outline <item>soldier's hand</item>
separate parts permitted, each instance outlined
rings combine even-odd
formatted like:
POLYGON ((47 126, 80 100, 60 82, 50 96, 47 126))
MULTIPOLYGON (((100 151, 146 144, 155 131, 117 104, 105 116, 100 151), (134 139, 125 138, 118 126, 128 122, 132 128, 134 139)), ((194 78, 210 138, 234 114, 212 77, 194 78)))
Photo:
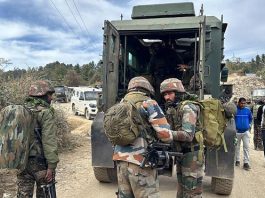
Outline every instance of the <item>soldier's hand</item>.
POLYGON ((180 71, 185 71, 191 67, 185 64, 177 64, 178 68, 176 68, 180 71))
POLYGON ((51 182, 53 179, 53 170, 51 169, 47 169, 46 176, 45 174, 45 179, 47 182, 51 182))

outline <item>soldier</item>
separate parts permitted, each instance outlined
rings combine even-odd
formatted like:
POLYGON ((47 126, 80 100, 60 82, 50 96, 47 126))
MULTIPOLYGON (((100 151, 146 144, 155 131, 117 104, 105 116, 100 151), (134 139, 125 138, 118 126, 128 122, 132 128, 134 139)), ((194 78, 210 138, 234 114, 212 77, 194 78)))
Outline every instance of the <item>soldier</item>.
POLYGON ((202 197, 202 189, 203 167, 204 159, 203 152, 201 152, 198 144, 195 139, 196 126, 199 107, 198 107, 191 103, 188 103, 184 105, 179 104, 184 100, 186 92, 181 81, 176 78, 170 78, 163 81, 160 86, 160 91, 165 101, 166 112, 168 120, 173 130, 179 135, 174 137, 176 147, 176 151, 183 153, 183 157, 176 159, 177 167, 177 178, 178 182, 177 191, 177 198, 196 197, 202 197))
MULTIPOLYGON (((184 73, 185 67, 188 65, 185 65, 183 60, 181 56, 174 50, 170 44, 170 41, 165 41, 167 42, 163 42, 163 45, 159 43, 153 43, 151 47, 153 48, 153 52, 151 53, 151 57, 149 63, 150 71, 154 78, 154 85, 155 91, 159 91, 160 84, 163 80, 163 79, 172 77, 177 75, 180 78, 182 78, 184 73)), ((156 97, 156 101, 160 103, 160 97, 156 97)))
POLYGON ((149 133, 145 136, 143 131, 141 134, 132 144, 125 146, 116 145, 114 149, 113 160, 116 161, 117 166, 118 186, 118 198, 130 198, 134 197, 136 198, 151 197, 155 198, 160 196, 158 191, 159 185, 157 177, 157 171, 147 166, 140 168, 140 165, 143 160, 143 154, 145 153, 148 142, 154 140, 158 139, 164 142, 171 142, 175 138, 182 136, 182 132, 171 131, 168 123, 163 112, 155 100, 151 99, 151 95, 154 95, 154 90, 149 81, 142 77, 136 77, 131 79, 128 86, 128 92, 123 99, 132 101, 136 106, 146 124, 146 128, 153 131, 155 133, 149 133))
POLYGON ((44 197, 43 190, 41 189, 41 185, 44 185, 54 180, 55 172, 56 167, 59 160, 58 157, 57 143, 56 132, 56 126, 54 120, 54 111, 50 105, 52 98, 52 94, 55 92, 53 87, 46 81, 41 80, 35 82, 30 86, 29 95, 25 102, 25 106, 30 109, 34 112, 35 122, 35 129, 30 136, 30 148, 28 162, 25 170, 17 174, 18 193, 17 196, 19 198, 26 198, 33 197, 34 185, 37 184, 36 193, 36 197, 40 198, 44 197))
POLYGON ((263 150, 262 140, 261 127, 262 110, 264 103, 262 100, 260 100, 256 103, 255 103, 252 109, 252 113, 254 121, 254 135, 253 139, 254 143, 254 149, 257 150, 263 150), (261 106, 260 113, 258 113, 259 106, 260 108, 261 106))

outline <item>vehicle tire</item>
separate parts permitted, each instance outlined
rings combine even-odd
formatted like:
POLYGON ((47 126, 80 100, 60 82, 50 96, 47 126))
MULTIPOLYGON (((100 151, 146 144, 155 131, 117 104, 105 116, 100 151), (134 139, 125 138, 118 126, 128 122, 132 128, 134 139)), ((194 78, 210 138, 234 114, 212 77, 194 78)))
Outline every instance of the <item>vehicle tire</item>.
POLYGON ((88 110, 89 109, 85 109, 85 115, 86 119, 90 120, 91 118, 90 114, 88 110))
POLYGON ((114 168, 105 168, 93 167, 94 174, 96 179, 100 182, 107 183, 117 182, 117 174, 116 167, 114 168))
POLYGON ((72 104, 72 111, 74 115, 78 115, 77 110, 76 112, 75 104, 72 104))
POLYGON ((228 179, 212 177, 211 185, 212 191, 216 194, 226 195, 230 195, 233 187, 233 179, 228 179))

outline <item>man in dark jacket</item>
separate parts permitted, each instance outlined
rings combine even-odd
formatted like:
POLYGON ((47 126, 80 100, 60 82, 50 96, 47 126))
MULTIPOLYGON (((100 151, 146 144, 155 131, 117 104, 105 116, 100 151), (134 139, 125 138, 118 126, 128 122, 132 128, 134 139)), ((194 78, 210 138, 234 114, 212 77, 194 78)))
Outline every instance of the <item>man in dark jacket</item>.
POLYGON ((35 182, 37 186, 36 193, 36 198, 44 198, 45 196, 41 187, 41 186, 49 183, 54 180, 55 172, 56 167, 59 160, 58 157, 57 143, 56 132, 56 127, 54 119, 54 111, 50 104, 52 99, 52 95, 54 92, 54 88, 46 81, 41 80, 35 82, 30 86, 29 95, 25 102, 25 106, 30 109, 34 112, 35 120, 35 128, 30 135, 30 141, 29 139, 30 146, 29 157, 27 165, 25 170, 17 174, 18 182, 17 180, 18 188, 17 198, 28 198, 33 197, 34 188, 35 182))
POLYGON ((235 117, 235 120, 237 132, 236 136, 237 136, 238 141, 236 149, 236 161, 235 165, 238 166, 240 165, 240 150, 241 140, 243 141, 244 161, 243 167, 245 170, 249 170, 250 168, 249 161, 250 163, 249 156, 249 150, 250 136, 250 132, 252 120, 252 115, 250 109, 246 107, 246 99, 242 97, 242 98, 239 99, 237 109, 237 113, 235 117))

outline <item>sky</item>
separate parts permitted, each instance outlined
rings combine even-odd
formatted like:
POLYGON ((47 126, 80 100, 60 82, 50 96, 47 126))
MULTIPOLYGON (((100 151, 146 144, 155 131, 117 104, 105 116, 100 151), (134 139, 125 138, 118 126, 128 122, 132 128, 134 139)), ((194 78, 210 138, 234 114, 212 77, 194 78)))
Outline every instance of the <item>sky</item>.
MULTIPOLYGON (((119 20, 122 13, 124 19, 130 19, 132 7, 136 5, 163 3, 171 3, 184 2, 184 0, 95 0, 0 0, 0 60, 8 60, 9 64, 2 64, 2 69, 7 70, 15 68, 23 68, 43 66, 49 63, 57 61, 75 65, 78 64, 82 65, 91 61, 97 62, 101 59, 102 51, 103 30, 104 20, 119 20)), ((228 24, 225 36, 225 59, 231 59, 234 57, 240 57, 242 61, 249 61, 257 55, 265 54, 265 11, 265 0, 195 0, 193 1, 187 0, 187 2, 194 2, 196 16, 199 12, 202 3, 204 8, 204 14, 208 16, 215 16, 220 19, 222 14, 224 22, 228 24)))

